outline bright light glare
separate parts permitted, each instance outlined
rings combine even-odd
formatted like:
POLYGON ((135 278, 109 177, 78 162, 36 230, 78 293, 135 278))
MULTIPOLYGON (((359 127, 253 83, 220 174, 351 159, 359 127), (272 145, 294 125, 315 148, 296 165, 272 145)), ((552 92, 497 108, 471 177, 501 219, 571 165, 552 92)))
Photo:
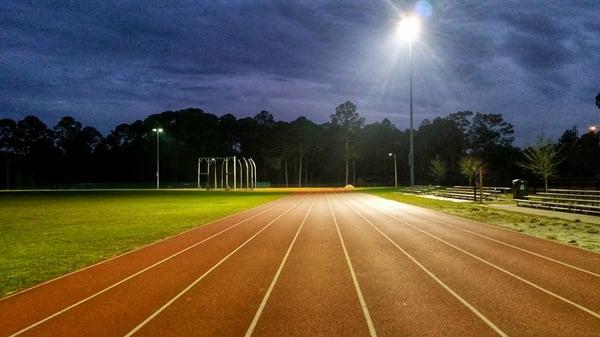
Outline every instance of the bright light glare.
POLYGON ((597 129, 597 127, 595 126, 590 126, 589 129, 591 132, 595 132, 597 129))
POLYGON ((405 41, 410 42, 414 41, 417 37, 419 33, 421 24, 418 18, 414 16, 410 16, 403 18, 400 22, 398 27, 397 34, 400 39, 405 41))
POLYGON ((161 128, 155 129, 157 128, 153 128, 152 131, 155 132, 162 133, 163 131, 163 129, 161 128))
POLYGON ((390 158, 393 154, 391 153, 389 153, 390 158))

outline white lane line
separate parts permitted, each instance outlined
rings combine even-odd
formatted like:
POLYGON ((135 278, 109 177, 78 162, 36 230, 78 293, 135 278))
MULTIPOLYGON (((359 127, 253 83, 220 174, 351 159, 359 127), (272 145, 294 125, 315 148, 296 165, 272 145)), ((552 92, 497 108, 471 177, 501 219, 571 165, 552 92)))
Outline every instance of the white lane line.
POLYGON ((414 263, 432 278, 447 291, 464 305, 472 312, 477 316, 486 324, 491 328, 499 335, 504 337, 508 337, 508 335, 498 327, 490 320, 472 305, 464 299, 435 275, 401 247, 386 234, 383 232, 349 203, 348 202, 348 207, 352 209, 355 213, 370 225, 378 232, 398 249, 414 263))
POLYGON ((351 275, 359 300, 369 331, 371 337, 378 337, 373 323, 365 300, 364 299, 362 292, 347 250, 332 206, 328 194, 326 194, 327 200, 334 222, 343 250, 351 275))
MULTIPOLYGON (((567 303, 595 317, 600 319, 600 314, 555 293, 540 286, 517 275, 480 257, 469 252, 447 241, 417 227, 403 220, 380 210, 377 210, 381 213, 431 237, 473 258, 490 266, 527 284, 543 292, 567 303)), ((373 209, 377 209, 373 207, 373 209)))
MULTIPOLYGON (((104 264, 120 257, 125 256, 143 249, 162 243, 167 240, 181 236, 195 230, 198 230, 207 226, 227 219, 236 216, 255 210, 256 207, 244 210, 202 224, 198 224, 195 226, 182 232, 163 238, 159 240, 136 248, 100 261, 93 264, 68 273, 43 282, 0 298, 0 302, 13 297, 30 291, 40 287, 86 270, 104 264)), ((290 197, 287 196, 280 199, 277 199, 270 202, 276 203, 277 202, 290 197)), ((265 206, 268 204, 258 205, 257 207, 265 206)), ((276 207, 277 205, 268 208, 267 210, 276 207)))
POLYGON ((223 258, 184 289, 143 321, 124 336, 129 337, 133 335, 167 308, 196 285, 208 275, 226 261, 233 255, 256 237, 265 230, 295 207, 300 204, 300 201, 286 210, 267 224, 243 243, 223 258))
POLYGON ((529 250, 516 246, 500 240, 495 239, 491 237, 475 232, 447 223, 441 221, 422 214, 410 212, 409 213, 415 216, 422 217, 426 219, 458 230, 480 237, 503 245, 535 256, 561 265, 596 277, 600 278, 600 274, 563 262, 529 250))
POLYGON ((243 220, 236 223, 213 235, 171 255, 137 272, 103 289, 75 303, 68 306, 63 309, 16 332, 8 337, 15 337, 52 319, 106 292, 159 265, 187 251, 228 231, 233 228, 238 226, 278 206, 277 204, 243 220))
POLYGON ((316 197, 313 200, 294 237, 290 244, 286 253, 264 297, 248 329, 245 334, 245 337, 251 337, 254 330, 272 292, 276 283, 277 282, 286 262, 295 243, 310 213, 314 205, 316 197))
MULTIPOLYGON (((564 266, 596 277, 600 278, 600 274, 587 270, 553 258, 537 253, 521 247, 516 246, 501 240, 495 239, 486 235, 471 231, 452 224, 441 221, 421 213, 421 212, 425 212, 418 209, 412 209, 412 207, 406 207, 412 210, 407 212, 415 216, 419 216, 434 222, 441 224, 481 237, 512 248, 538 257, 564 266)), ((473 220, 467 219, 457 219, 457 221, 471 221, 473 220)), ((494 228, 498 228, 504 230, 508 230, 502 227, 494 226, 494 228)), ((509 230, 511 234, 516 234, 515 232, 509 230)), ((489 224, 481 223, 487 226, 491 226, 489 224)), ((389 206, 395 208, 394 205, 389 204, 391 205, 389 206)))

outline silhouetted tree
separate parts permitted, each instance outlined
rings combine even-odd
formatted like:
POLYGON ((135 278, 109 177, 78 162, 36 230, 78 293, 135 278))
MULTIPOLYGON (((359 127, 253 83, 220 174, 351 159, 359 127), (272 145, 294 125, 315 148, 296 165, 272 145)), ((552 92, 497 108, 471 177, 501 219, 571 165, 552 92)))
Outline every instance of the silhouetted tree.
MULTIPOLYGON (((238 119, 230 114, 217 116, 196 108, 162 112, 117 126, 104 137, 95 129, 67 116, 63 118, 51 129, 33 115, 18 121, 0 119, 0 188, 60 186, 64 184, 99 183, 146 184, 151 187, 155 175, 156 135, 151 128, 162 127, 165 131, 161 136, 161 178, 164 186, 187 184, 194 185, 198 156, 241 156, 254 158, 259 166, 259 180, 278 185, 328 185, 345 182, 363 185, 383 185, 393 180, 393 163, 388 155, 392 151, 397 157, 399 182, 408 182, 408 157, 409 143, 408 130, 399 130, 387 119, 365 125, 354 104, 346 102, 338 106, 329 123, 319 125, 302 116, 291 122, 277 120, 270 112, 262 111, 254 116, 238 119)), ((520 149, 512 146, 513 135, 512 126, 499 115, 460 111, 446 116, 423 121, 415 131, 415 149, 419 156, 415 164, 417 181, 427 181, 432 160, 438 159, 448 167, 443 182, 459 184, 463 181, 459 161, 468 153, 486 163, 488 183, 507 186, 510 180, 525 172, 517 163, 523 156, 520 149)), ((600 133, 586 133, 580 136, 572 129, 565 132, 556 145, 565 159, 559 167, 560 176, 572 179, 600 179, 600 133)))
POLYGON ((501 114, 486 114, 478 112, 474 113, 470 111, 458 111, 460 112, 450 114, 448 118, 454 121, 459 129, 463 132, 467 141, 467 147, 475 152, 483 152, 495 146, 510 146, 514 140, 514 129, 513 125, 505 121, 501 114))
MULTIPOLYGON (((357 134, 355 145, 355 156, 358 161, 358 184, 365 184, 374 185, 383 182, 387 183, 393 176, 393 163, 390 159, 388 153, 398 154, 401 149, 400 145, 402 134, 387 118, 381 122, 377 122, 364 126, 357 134)), ((403 166, 404 161, 400 160, 400 166, 399 173, 404 172, 403 166)), ((399 158, 404 158, 401 154, 399 158)))
POLYGON ((11 158, 15 152, 15 142, 16 122, 10 119, 0 119, 0 154, 2 154, 3 165, 0 166, 0 169, 4 169, 4 189, 10 189, 11 173, 11 158))
POLYGON ((345 152, 345 184, 348 185, 349 181, 349 171, 350 149, 350 144, 358 131, 364 125, 364 119, 358 114, 356 105, 349 101, 341 104, 336 108, 335 113, 331 115, 331 124, 335 127, 341 129, 343 135, 345 152))
POLYGON ((103 140, 102 135, 94 128, 89 126, 83 127, 81 123, 71 117, 67 116, 61 119, 53 129, 55 139, 55 143, 62 156, 60 168, 63 173, 66 177, 65 181, 74 182, 79 182, 93 178, 93 157, 95 149, 103 140))
POLYGON ((577 176, 578 166, 582 163, 578 163, 578 156, 579 148, 578 144, 579 140, 577 128, 574 125, 571 129, 565 130, 559 139, 557 144, 560 151, 560 156, 565 159, 559 164, 558 172, 559 171, 561 177, 568 177, 577 176))
POLYGON ((54 143, 54 133, 40 120, 34 116, 28 116, 16 123, 15 136, 15 153, 20 157, 19 170, 17 173, 17 181, 18 187, 27 186, 35 186, 50 181, 56 172, 56 165, 59 155, 54 143))
MULTIPOLYGON (((453 173, 449 180, 457 180, 459 177, 458 163, 463 156, 467 145, 464 134, 453 119, 436 117, 432 122, 424 121, 420 126, 415 135, 415 149, 419 156, 417 161, 415 162, 416 176, 417 181, 427 178, 430 161, 438 156, 443 161, 447 163, 449 171, 453 173)), ((407 143, 404 147, 408 147, 407 143)))

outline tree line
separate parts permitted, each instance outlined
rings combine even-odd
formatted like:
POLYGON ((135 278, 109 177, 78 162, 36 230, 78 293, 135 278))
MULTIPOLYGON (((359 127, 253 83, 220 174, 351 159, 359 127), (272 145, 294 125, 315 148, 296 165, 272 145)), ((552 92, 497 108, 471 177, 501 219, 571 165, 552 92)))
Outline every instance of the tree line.
MULTIPOLYGON (((221 156, 240 156, 253 158, 257 162, 259 182, 269 182, 273 186, 338 186, 348 184, 368 186, 393 184, 394 166, 392 154, 396 154, 399 183, 408 184, 409 131, 396 128, 387 118, 367 125, 353 102, 344 102, 333 111, 328 122, 319 124, 304 117, 291 121, 277 121, 271 113, 263 110, 253 117, 237 118, 230 114, 219 116, 194 108, 158 113, 128 124, 120 124, 105 136, 92 126, 86 126, 71 117, 62 117, 54 127, 49 127, 34 115, 18 120, 0 119, 0 189, 12 188, 134 186, 153 186, 155 177, 155 157, 156 135, 151 129, 160 127, 165 130, 160 137, 160 165, 162 186, 195 186, 198 157, 221 156)), ((514 145, 514 127, 500 114, 461 111, 423 121, 415 130, 415 171, 417 184, 469 184, 477 170, 464 165, 483 167, 486 185, 508 186, 512 178, 542 179, 541 175, 522 164, 529 160, 527 154, 537 147, 522 150, 514 145)), ((556 143, 544 143, 560 153, 551 177, 576 178, 600 178, 600 144, 598 132, 580 134, 573 128, 566 131, 556 143)))

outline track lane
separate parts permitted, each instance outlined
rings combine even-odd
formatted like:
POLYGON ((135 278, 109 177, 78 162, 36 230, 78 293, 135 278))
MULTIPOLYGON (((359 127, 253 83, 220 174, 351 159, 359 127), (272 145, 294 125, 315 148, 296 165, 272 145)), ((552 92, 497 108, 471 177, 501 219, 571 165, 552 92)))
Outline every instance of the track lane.
POLYGON ((367 200, 391 206, 400 212, 407 213, 411 213, 422 217, 440 224, 446 224, 457 227, 461 229, 479 234, 482 237, 488 237, 525 251, 578 268, 596 275, 600 275, 600 254, 596 254, 582 249, 527 235, 508 229, 486 223, 460 217, 420 207, 402 203, 370 195, 363 194, 367 200))
POLYGON ((375 210, 373 204, 359 204, 353 201, 352 206, 362 212, 396 242, 408 251, 467 300, 472 303, 509 335, 530 336, 595 336, 600 329, 600 320, 576 307, 539 290, 511 276, 417 230, 388 217, 375 210))
POLYGON ((369 331, 371 337, 377 337, 377 334, 373 324, 372 319, 365 300, 353 266, 353 264, 349 256, 346 246, 345 241, 341 233, 337 219, 328 195, 327 196, 327 200, 328 204, 336 229, 344 254, 352 279, 359 300, 369 331))
POLYGON ((487 317, 482 319, 456 297, 425 270, 409 257, 404 254, 384 236, 358 215, 348 206, 343 197, 332 197, 332 203, 337 215, 341 230, 347 242, 349 253, 355 264, 357 275, 364 290, 365 297, 371 311, 375 325, 380 336, 496 336, 501 335, 486 323, 487 317))
POLYGON ((162 308, 129 332, 126 336, 242 336, 256 311, 270 282, 295 235, 302 226, 312 207, 315 198, 309 197, 299 206, 275 222, 205 277, 198 283, 192 284, 167 306, 162 308))
POLYGON ((316 199, 314 199, 308 211, 303 219, 290 244, 266 292, 247 330, 246 329, 245 337, 250 337, 253 333, 257 323, 261 316, 265 306, 268 301, 273 289, 278 280, 290 254, 305 223, 312 210, 314 203, 316 199))
POLYGON ((209 269, 225 255, 244 241, 276 219, 295 207, 300 201, 296 200, 289 203, 282 204, 283 209, 276 208, 269 212, 263 213, 240 226, 234 227, 218 237, 218 240, 210 240, 200 245, 196 246, 137 276, 57 316, 45 321, 19 334, 19 336, 122 336, 140 321, 148 316, 148 312, 152 312, 179 291, 201 272, 209 269))
MULTIPOLYGON (((404 222, 428 233, 432 234, 477 256, 485 258, 485 260, 535 284, 541 285, 548 290, 583 306, 594 312, 600 312, 600 278, 530 254, 512 248, 493 241, 482 239, 451 227, 440 225, 420 216, 409 213, 398 212, 392 207, 386 207, 382 205, 375 205, 382 213, 393 219, 404 222)), ((371 205, 371 202, 363 202, 364 205, 371 205)))
POLYGON ((343 250, 327 202, 326 195, 320 195, 290 255, 255 327, 252 336, 284 336, 288 337, 303 336, 336 336, 369 337, 370 333, 345 259, 343 250))

